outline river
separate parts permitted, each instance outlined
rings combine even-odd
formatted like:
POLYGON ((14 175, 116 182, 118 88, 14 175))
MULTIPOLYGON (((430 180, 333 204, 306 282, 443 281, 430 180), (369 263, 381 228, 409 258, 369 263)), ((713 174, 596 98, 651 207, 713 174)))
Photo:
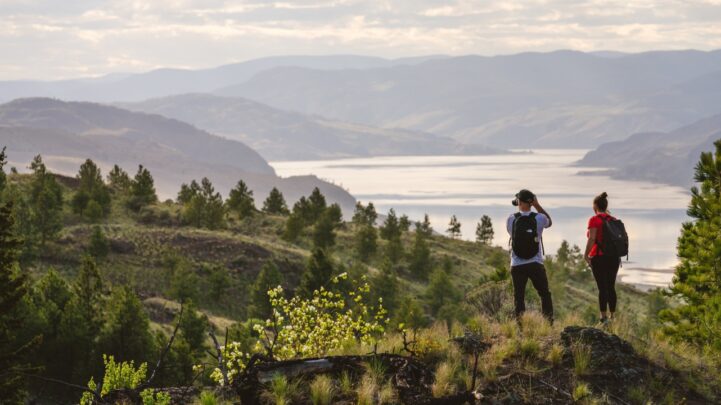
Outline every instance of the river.
POLYGON ((588 151, 584 150, 546 150, 523 153, 477 156, 417 156, 358 158, 333 160, 276 162, 270 163, 281 176, 312 174, 344 187, 362 202, 372 201, 380 213, 385 213, 391 208, 414 219, 421 219, 426 212, 437 232, 446 230, 451 215, 455 214, 462 224, 462 238, 475 239, 475 226, 483 214, 492 217, 495 233, 494 243, 503 246, 509 244, 504 220, 516 209, 509 203, 519 189, 528 188, 538 195, 539 201, 553 218, 553 226, 544 232, 544 242, 547 253, 555 253, 563 239, 583 247, 585 243, 587 220, 593 213, 591 207, 593 197, 605 190, 609 195, 611 213, 626 223, 630 239, 630 262, 624 262, 619 275, 622 281, 644 287, 668 286, 677 262, 676 245, 682 222, 687 220, 685 210, 691 194, 682 188, 637 181, 622 181, 599 175, 580 175, 579 172, 600 171, 604 168, 579 168, 572 165, 588 151))

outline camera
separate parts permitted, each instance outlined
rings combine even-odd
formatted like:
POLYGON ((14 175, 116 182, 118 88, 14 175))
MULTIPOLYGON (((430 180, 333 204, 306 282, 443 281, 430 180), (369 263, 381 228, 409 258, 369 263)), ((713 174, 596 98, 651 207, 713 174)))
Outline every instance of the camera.
POLYGON ((513 199, 511 203, 512 203, 513 206, 518 206, 519 204, 519 202, 517 198, 515 199, 513 199))

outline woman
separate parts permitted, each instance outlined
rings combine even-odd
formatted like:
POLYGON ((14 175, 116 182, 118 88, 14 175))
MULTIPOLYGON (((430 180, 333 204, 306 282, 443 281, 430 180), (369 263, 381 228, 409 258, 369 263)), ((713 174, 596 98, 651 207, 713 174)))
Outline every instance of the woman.
POLYGON ((604 221, 612 218, 608 212, 608 196, 606 191, 594 198, 593 207, 595 214, 589 219, 588 228, 588 240, 584 257, 591 267, 593 275, 598 287, 598 296, 600 312, 600 322, 604 324, 613 319, 616 310, 617 298, 615 288, 616 277, 620 266, 620 258, 614 255, 604 255, 602 250, 603 242, 603 229, 604 221))

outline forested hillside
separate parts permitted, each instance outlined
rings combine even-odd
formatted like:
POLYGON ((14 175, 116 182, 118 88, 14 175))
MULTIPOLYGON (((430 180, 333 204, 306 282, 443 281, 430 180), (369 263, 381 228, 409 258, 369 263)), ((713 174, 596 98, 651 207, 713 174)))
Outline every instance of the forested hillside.
MULTIPOLYGON (((565 245, 546 262, 557 313, 553 325, 532 310, 517 322, 513 319, 507 250, 488 245, 493 226, 487 218, 479 221, 477 242, 457 240, 457 224, 452 219, 448 229, 432 229, 426 219, 416 222, 390 211, 381 222, 372 202, 358 203, 345 222, 339 205, 330 203, 318 189, 308 189, 306 196, 290 206, 277 188, 264 199, 255 198, 241 178, 226 196, 216 192, 210 177, 184 183, 173 200, 158 202, 152 172, 142 167, 134 174, 117 167, 105 173, 90 159, 83 162, 74 178, 52 174, 38 155, 31 161, 31 174, 1 173, 2 207, 0 211, 0 367, 0 396, 12 403, 26 398, 37 403, 269 403, 519 403, 705 403, 719 401, 719 344, 688 325, 698 318, 711 328, 719 328, 711 312, 703 312, 704 296, 682 301, 658 292, 642 293, 629 286, 620 286, 620 317, 604 331, 589 327, 596 324, 596 288, 578 248, 565 245)), ((698 181, 710 181, 694 194, 699 230, 685 225, 686 249, 713 236, 719 212, 720 143, 716 154, 704 157, 705 174, 698 181)), ((687 261, 678 277, 673 293, 680 298, 712 269, 687 261)), ((530 309, 538 308, 537 296, 529 286, 530 309)), ((718 287, 711 283, 708 291, 718 295, 718 287)))

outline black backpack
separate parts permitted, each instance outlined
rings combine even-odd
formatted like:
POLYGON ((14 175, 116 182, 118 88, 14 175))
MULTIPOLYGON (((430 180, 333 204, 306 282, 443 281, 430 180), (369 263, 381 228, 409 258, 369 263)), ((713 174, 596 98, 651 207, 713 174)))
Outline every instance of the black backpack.
POLYGON ((537 226, 536 213, 533 212, 528 215, 523 215, 520 213, 513 214, 515 218, 513 222, 511 242, 512 242, 512 249, 516 256, 522 259, 530 259, 536 256, 539 251, 539 242, 537 226))
POLYGON ((603 254, 606 255, 618 257, 628 256, 629 252, 629 239, 626 231, 625 226, 621 220, 609 216, 601 217, 603 224, 603 246, 599 246, 603 254))

